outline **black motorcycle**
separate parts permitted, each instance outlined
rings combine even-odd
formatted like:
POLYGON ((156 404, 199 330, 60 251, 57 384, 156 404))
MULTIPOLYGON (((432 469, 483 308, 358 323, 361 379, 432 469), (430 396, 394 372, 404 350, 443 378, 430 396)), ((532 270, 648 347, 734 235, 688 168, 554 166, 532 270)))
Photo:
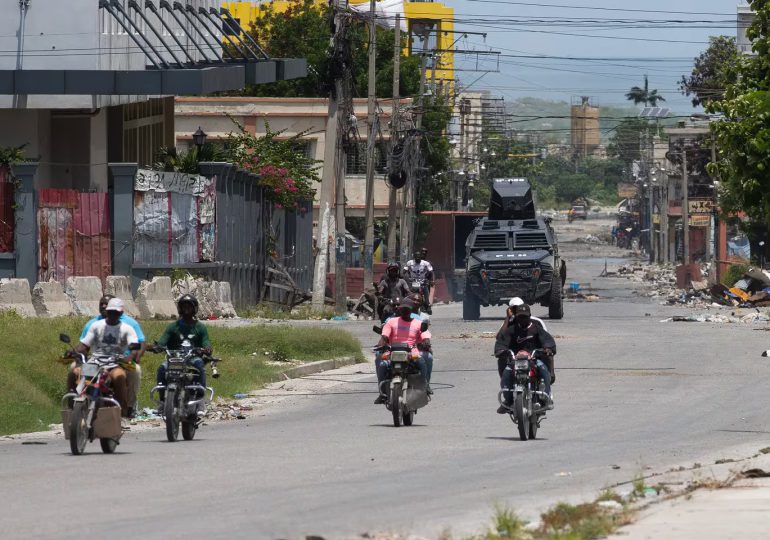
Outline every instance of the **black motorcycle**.
POLYGON ((517 425, 521 441, 535 439, 541 422, 545 417, 546 411, 553 408, 551 399, 545 391, 545 383, 539 376, 536 368, 538 355, 543 354, 543 350, 535 350, 531 354, 525 351, 521 351, 514 356, 512 351, 508 351, 508 364, 514 371, 513 388, 503 388, 498 394, 498 399, 501 405, 507 409, 513 422, 517 425), (511 391, 514 395, 512 407, 505 404, 504 394, 511 391))
POLYGON ((180 350, 172 350, 156 345, 149 349, 153 353, 165 352, 167 365, 166 380, 166 385, 157 385, 150 392, 150 398, 158 404, 158 411, 165 421, 167 438, 169 442, 177 442, 180 423, 184 440, 192 440, 201 424, 208 404, 214 398, 214 390, 210 387, 205 388, 197 382, 200 374, 198 369, 189 363, 193 358, 203 358, 204 364, 211 364, 212 378, 219 378, 219 373, 216 366, 220 359, 203 355, 201 349, 188 347, 180 350), (165 400, 161 401, 158 396, 160 391, 165 391, 165 400), (206 391, 210 394, 206 400, 206 391))

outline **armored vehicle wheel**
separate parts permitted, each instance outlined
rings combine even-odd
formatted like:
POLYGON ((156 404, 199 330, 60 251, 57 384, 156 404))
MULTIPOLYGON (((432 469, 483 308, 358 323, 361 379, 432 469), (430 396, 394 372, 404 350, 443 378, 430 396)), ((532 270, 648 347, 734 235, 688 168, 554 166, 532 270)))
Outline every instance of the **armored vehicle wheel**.
POLYGON ((468 289, 466 289, 463 299, 463 320, 478 320, 480 317, 480 303, 477 297, 468 289))
POLYGON ((552 279, 549 306, 549 319, 562 319, 564 315, 562 295, 561 278, 558 274, 555 274, 552 279))

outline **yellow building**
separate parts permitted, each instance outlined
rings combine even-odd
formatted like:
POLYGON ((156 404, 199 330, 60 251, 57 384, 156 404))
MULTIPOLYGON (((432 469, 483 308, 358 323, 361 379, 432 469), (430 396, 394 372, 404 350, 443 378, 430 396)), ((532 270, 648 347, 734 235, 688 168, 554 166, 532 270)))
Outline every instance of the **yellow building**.
MULTIPOLYGON (((402 31, 407 30, 409 39, 405 55, 418 54, 423 50, 436 51, 427 58, 427 66, 426 77, 429 84, 433 82, 437 88, 451 88, 454 80, 454 60, 453 45, 455 40, 454 29, 454 9, 439 2, 413 2, 393 0, 378 1, 380 14, 386 14, 385 18, 392 26, 396 13, 402 13, 407 22, 402 24, 402 31), (421 35, 427 37, 427 44, 420 40, 421 35)), ((250 29, 260 15, 260 6, 269 3, 258 1, 238 1, 236 2, 225 2, 224 5, 246 30, 250 29)), ((286 9, 288 2, 284 0, 274 0, 270 2, 279 13, 286 9)), ((368 9, 368 0, 349 0, 351 5, 368 9)))

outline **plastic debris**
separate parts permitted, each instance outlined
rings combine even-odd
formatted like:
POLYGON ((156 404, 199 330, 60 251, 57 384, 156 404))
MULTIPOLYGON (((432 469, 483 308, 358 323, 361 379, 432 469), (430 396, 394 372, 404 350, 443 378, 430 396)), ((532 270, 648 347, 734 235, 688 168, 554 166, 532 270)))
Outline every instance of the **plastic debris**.
POLYGON ((623 505, 618 502, 614 500, 604 500, 606 501, 601 501, 596 504, 601 507, 610 510, 614 510, 618 511, 623 509, 623 505))

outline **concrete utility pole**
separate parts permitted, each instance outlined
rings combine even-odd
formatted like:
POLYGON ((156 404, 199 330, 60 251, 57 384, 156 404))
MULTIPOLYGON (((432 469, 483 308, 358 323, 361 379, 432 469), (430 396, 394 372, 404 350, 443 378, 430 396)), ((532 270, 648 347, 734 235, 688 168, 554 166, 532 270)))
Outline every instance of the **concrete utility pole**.
POLYGON ((368 116, 369 132, 367 140, 367 160, 365 198, 365 218, 364 255, 364 289, 370 286, 373 280, 373 254, 374 232, 374 183, 376 139, 377 135, 376 102, 376 0, 370 0, 369 24, 368 79, 368 116))
MULTIPOLYGON (((393 66, 393 89, 391 123, 390 134, 391 144, 395 145, 399 131, 399 117, 400 67, 401 44, 400 41, 400 14, 396 14, 395 19, 395 36, 393 66)), ((388 221, 387 254, 388 261, 395 259, 398 253, 396 248, 397 238, 397 217, 398 193, 396 188, 390 185, 389 192, 389 214, 388 221)))
POLYGON ((684 264, 686 265, 690 263, 690 249, 689 226, 689 183, 687 165, 687 154, 686 141, 683 141, 682 159, 683 167, 683 202, 682 206, 683 228, 683 233, 684 237, 683 242, 683 252, 684 264))
MULTIPOLYGON (((324 163, 319 200, 319 212, 317 228, 317 246, 318 252, 315 260, 312 305, 314 310, 321 310, 324 306, 325 300, 326 278, 329 261, 330 238, 335 236, 331 206, 334 200, 339 142, 338 131, 340 120, 339 104, 341 87, 341 80, 337 79, 329 99, 328 114, 325 136, 324 163)), ((339 7, 339 0, 335 0, 333 8, 335 12, 335 34, 332 39, 333 46, 336 50, 341 39, 341 25, 342 19, 339 7)))
MULTIPOLYGON (((415 179, 416 171, 412 170, 407 173, 407 183, 404 189, 403 196, 403 211, 401 217, 401 263, 405 264, 410 258, 414 240, 413 236, 415 228, 415 201, 416 190, 415 179)), ((425 50, 421 56, 421 72, 418 101, 418 111, 416 119, 416 127, 419 131, 422 125, 422 117, 423 113, 426 76, 426 59, 425 50)), ((424 36, 424 43, 427 42, 427 36, 424 36)))

